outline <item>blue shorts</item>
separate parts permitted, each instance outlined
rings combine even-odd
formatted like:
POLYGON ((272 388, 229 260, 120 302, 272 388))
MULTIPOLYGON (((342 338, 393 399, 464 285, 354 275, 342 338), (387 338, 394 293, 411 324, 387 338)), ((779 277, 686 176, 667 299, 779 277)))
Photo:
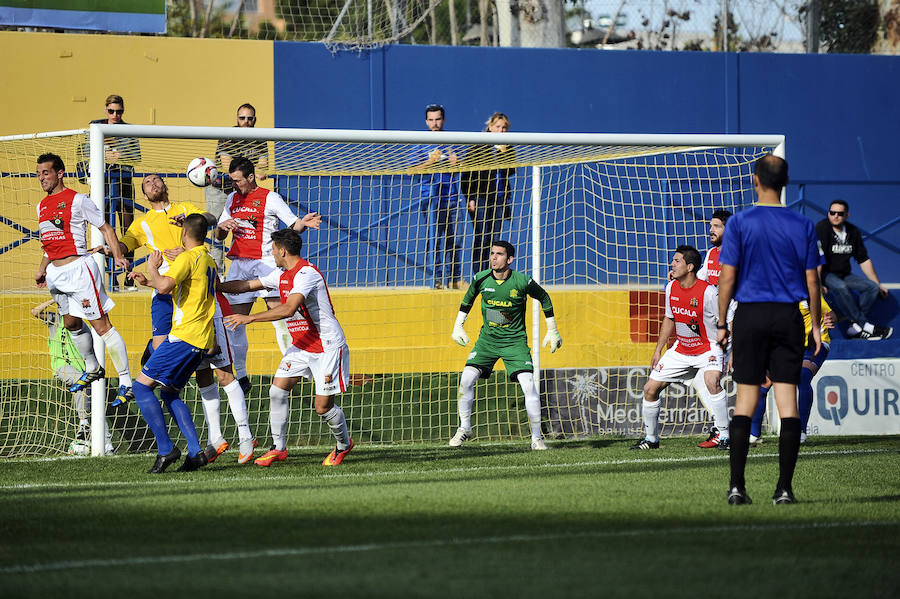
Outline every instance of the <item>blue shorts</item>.
POLYGON ((171 332, 173 315, 173 297, 169 294, 160 294, 156 293, 153 298, 151 304, 152 336, 158 336, 167 335, 171 332))
POLYGON ((165 386, 180 390, 185 386, 205 355, 205 351, 182 341, 172 342, 167 338, 153 353, 142 369, 143 374, 165 386))
POLYGON ((822 343, 819 354, 815 356, 813 355, 814 347, 808 348, 804 351, 803 361, 809 361, 816 365, 818 370, 826 360, 829 353, 829 344, 825 343, 822 343))

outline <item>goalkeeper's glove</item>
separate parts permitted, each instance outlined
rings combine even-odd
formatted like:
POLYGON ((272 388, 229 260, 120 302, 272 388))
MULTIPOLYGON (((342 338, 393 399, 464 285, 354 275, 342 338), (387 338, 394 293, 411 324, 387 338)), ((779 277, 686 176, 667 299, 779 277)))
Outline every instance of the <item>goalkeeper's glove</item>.
POLYGON ((551 353, 553 353, 562 346, 562 341, 561 336, 557 329, 554 317, 547 317, 546 322, 548 331, 543 340, 542 346, 546 347, 549 345, 551 353))
POLYGON ((451 336, 455 342, 462 346, 466 346, 470 340, 463 326, 467 317, 465 312, 460 311, 456 319, 451 336))

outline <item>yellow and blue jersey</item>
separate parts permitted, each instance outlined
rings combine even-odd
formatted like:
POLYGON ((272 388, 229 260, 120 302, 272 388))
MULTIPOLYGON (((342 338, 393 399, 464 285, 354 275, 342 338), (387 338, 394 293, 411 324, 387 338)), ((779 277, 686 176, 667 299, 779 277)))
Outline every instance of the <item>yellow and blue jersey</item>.
POLYGON ((215 309, 215 293, 216 267, 205 246, 198 246, 181 253, 172 263, 166 275, 176 280, 176 285, 171 294, 173 299, 173 324, 169 335, 203 350, 213 347, 215 335, 213 320, 215 309))
MULTIPOLYGON (((146 246, 150 251, 157 250, 162 251, 176 248, 181 246, 182 228, 171 223, 170 219, 177 216, 203 212, 190 203, 170 203, 166 209, 162 210, 151 209, 134 220, 120 240, 129 250, 133 251, 141 246, 146 246)), ((171 264, 166 258, 164 264, 160 269, 160 274, 166 274, 171 264)))
MULTIPOLYGON (((824 325, 824 318, 825 314, 832 311, 826 300, 822 296, 821 300, 820 319, 821 339, 823 343, 830 343, 830 336, 829 331, 824 325)), ((808 346, 811 332, 811 316, 809 308, 808 300, 803 300, 798 304, 804 321, 805 337, 807 341, 808 346)))

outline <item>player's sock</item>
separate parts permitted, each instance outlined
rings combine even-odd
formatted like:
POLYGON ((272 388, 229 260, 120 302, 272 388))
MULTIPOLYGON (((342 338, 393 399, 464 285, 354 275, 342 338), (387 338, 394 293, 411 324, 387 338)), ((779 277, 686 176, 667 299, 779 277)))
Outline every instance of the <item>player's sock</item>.
POLYGON ((476 368, 470 366, 466 366, 461 374, 458 392, 458 412, 460 423, 460 427, 466 429, 471 429, 471 415, 474 398, 474 390, 475 384, 480 376, 480 371, 476 368))
POLYGON ((174 446, 168 434, 163 411, 159 401, 150 387, 138 381, 133 384, 133 390, 138 407, 146 423, 153 433, 156 440, 159 455, 166 455, 172 452, 174 446))
POLYGON ((93 348, 93 339, 90 330, 83 321, 81 328, 75 331, 70 331, 70 335, 73 343, 84 360, 85 364, 85 371, 90 372, 94 371, 99 367, 99 363, 95 355, 93 348))
POLYGON ((115 327, 111 327, 102 337, 106 345, 106 349, 117 371, 119 378, 119 384, 128 387, 132 387, 132 379, 130 374, 127 350, 124 340, 115 327))
POLYGON ((751 417, 736 415, 732 418, 730 425, 730 487, 745 490, 745 469, 747 457, 749 450, 749 440, 751 421, 751 417))
POLYGON ((792 491, 792 480, 798 456, 800 444, 801 422, 799 418, 781 418, 781 429, 779 441, 779 477, 776 489, 781 490, 792 491))
POLYGON ((243 441, 251 440, 252 436, 249 426, 248 410, 246 404, 245 395, 238 381, 234 380, 224 387, 231 413, 238 429, 239 439, 243 441))
POLYGON ((707 388, 705 380, 704 372, 701 368, 692 380, 692 385, 696 392, 702 404, 709 414, 714 415, 710 405, 710 394, 707 388))
POLYGON ((846 332, 850 335, 858 335, 862 331, 862 327, 856 322, 852 322, 848 328, 846 332))
POLYGON ((649 402, 645 400, 642 403, 642 410, 645 434, 645 438, 650 441, 655 442, 659 442, 659 423, 658 419, 660 408, 660 400, 649 402))
POLYGON ((867 322, 862 326, 862 330, 870 334, 873 334, 875 329, 875 325, 873 323, 867 322))
POLYGON ((199 439, 190 410, 182 399, 178 396, 177 392, 170 392, 161 387, 160 392, 160 397, 166 405, 170 413, 174 419, 186 442, 189 457, 195 457, 201 450, 199 439))
POLYGON ((320 416, 328 423, 328 424, 337 443, 337 449, 341 451, 345 450, 350 444, 350 437, 347 426, 345 416, 340 406, 334 405, 330 410, 320 416))
POLYGON ((269 390, 270 398, 270 423, 271 433, 274 445, 277 450, 282 451, 286 449, 286 435, 289 412, 289 402, 290 392, 272 385, 269 390))
POLYGON ((758 438, 762 436, 761 431, 762 421, 766 411, 767 398, 769 389, 764 387, 760 387, 760 396, 752 418, 750 430, 750 435, 758 438))
MULTIPOLYGON (((73 401, 76 412, 82 420, 86 420, 90 412, 89 396, 84 389, 73 394, 73 401)), ((85 389, 89 390, 89 387, 85 389)))
POLYGON ((531 431, 532 439, 542 439, 541 424, 541 420, 540 399, 534 384, 533 373, 529 372, 523 372, 518 374, 517 378, 525 396, 525 405, 531 431))
POLYGON ((815 374, 807 368, 803 368, 801 372, 801 382, 798 388, 798 405, 801 422, 801 431, 806 433, 814 398, 813 389, 811 384, 815 374))
POLYGON ((292 339, 287 327, 286 320, 282 319, 283 320, 273 321, 272 324, 275 329, 275 335, 277 344, 283 356, 292 345, 292 339))
POLYGON ((220 398, 217 384, 214 383, 210 385, 199 389, 202 400, 204 414, 208 427, 208 438, 210 445, 222 438, 220 418, 220 398))
POLYGON ((231 346, 235 379, 240 379, 247 376, 247 369, 246 365, 248 348, 249 347, 246 330, 246 325, 239 325, 234 330, 229 332, 228 341, 231 346))
POLYGON ((709 396, 709 404, 707 408, 713 416, 714 424, 718 431, 720 440, 725 440, 729 439, 729 425, 727 399, 726 392, 723 390, 716 394, 709 396))

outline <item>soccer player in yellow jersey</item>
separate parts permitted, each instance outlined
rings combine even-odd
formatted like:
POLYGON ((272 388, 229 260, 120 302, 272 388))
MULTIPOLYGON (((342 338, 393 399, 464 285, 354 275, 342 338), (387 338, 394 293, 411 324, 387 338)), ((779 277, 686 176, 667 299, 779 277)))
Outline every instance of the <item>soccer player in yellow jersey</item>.
MULTIPOLYGON (((812 381, 826 359, 830 348, 830 336, 828 329, 833 328, 835 324, 834 313, 822 296, 821 301, 821 315, 820 324, 822 345, 818 354, 814 354, 814 345, 810 343, 811 323, 811 318, 808 301, 804 300, 799 303, 800 312, 803 318, 807 342, 802 364, 801 381, 798 387, 798 405, 801 421, 801 443, 805 442, 807 437, 807 427, 811 412, 814 399, 812 385, 812 381)), ((766 410, 766 398, 772 382, 767 378, 766 383, 760 387, 760 399, 757 405, 751 424, 750 443, 754 444, 762 442, 762 420, 766 410)))
POLYGON ((160 396, 187 441, 188 456, 178 471, 195 470, 207 464, 208 458, 201 448, 191 413, 179 394, 205 355, 214 345, 215 284, 217 277, 215 264, 204 243, 209 226, 207 219, 199 214, 190 214, 183 220, 182 241, 185 250, 171 264, 165 275, 160 274, 159 270, 164 261, 163 254, 156 249, 148 259, 148 275, 134 273, 133 278, 141 284, 153 287, 160 293, 171 293, 173 300, 173 326, 167 337, 148 360, 134 384, 136 403, 157 441, 158 455, 149 473, 158 474, 180 458, 181 453, 168 435, 162 409, 153 389, 161 385, 160 396))

